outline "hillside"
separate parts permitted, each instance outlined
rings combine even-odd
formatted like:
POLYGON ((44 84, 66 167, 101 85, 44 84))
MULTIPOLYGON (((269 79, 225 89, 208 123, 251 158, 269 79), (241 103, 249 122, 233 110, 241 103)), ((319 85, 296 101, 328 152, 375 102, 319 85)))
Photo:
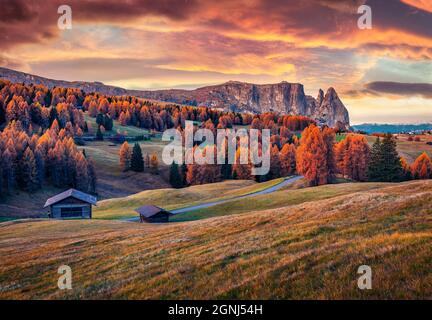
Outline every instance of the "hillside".
POLYGON ((309 202, 258 212, 252 212, 191 222, 154 225, 109 221, 25 221, 0 223, 0 298, 67 299, 75 298, 134 299, 138 298, 185 299, 227 298, 288 299, 345 299, 397 299, 432 298, 432 272, 430 268, 432 260, 432 181, 416 181, 309 202), (64 263, 73 269, 73 291, 57 291, 57 268, 64 263), (373 273, 373 290, 362 291, 357 288, 357 268, 364 264, 371 266, 373 273))
POLYGON ((69 81, 49 79, 42 77, 0 67, 0 78, 6 79, 15 83, 36 84, 41 84, 51 88, 55 87, 78 88, 88 93, 97 92, 107 95, 128 95, 161 101, 220 108, 226 111, 232 111, 262 113, 273 111, 285 114, 304 115, 333 127, 337 125, 349 128, 349 113, 333 88, 329 88, 325 94, 321 89, 316 98, 305 94, 303 84, 289 83, 285 81, 275 84, 267 84, 261 85, 235 81, 231 81, 218 85, 199 88, 192 90, 180 90, 176 89, 166 90, 132 90, 106 85, 100 82, 69 81))

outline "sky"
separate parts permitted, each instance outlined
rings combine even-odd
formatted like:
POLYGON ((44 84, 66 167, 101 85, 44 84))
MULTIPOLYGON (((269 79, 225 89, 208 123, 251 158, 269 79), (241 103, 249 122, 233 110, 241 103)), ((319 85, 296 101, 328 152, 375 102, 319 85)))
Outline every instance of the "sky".
POLYGON ((307 95, 317 96, 319 89, 335 88, 350 114, 351 123, 411 123, 432 122, 432 0, 426 0, 231 0, 44 0, 0 0, 2 12, 0 22, 0 66, 55 79, 97 81, 130 89, 194 88, 236 80, 260 84, 284 81, 303 83, 307 95), (58 6, 68 4, 72 10, 72 29, 62 30, 56 25, 59 18, 58 6), (361 29, 357 26, 360 15, 357 10, 363 4, 372 9, 372 29, 361 29))

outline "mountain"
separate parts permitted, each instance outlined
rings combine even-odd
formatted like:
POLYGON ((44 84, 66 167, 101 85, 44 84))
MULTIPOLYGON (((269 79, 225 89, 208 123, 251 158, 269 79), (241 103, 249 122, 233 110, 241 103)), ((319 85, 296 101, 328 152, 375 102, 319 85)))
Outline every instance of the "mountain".
POLYGON ((230 81, 220 85, 203 87, 193 90, 173 90, 141 91, 142 95, 151 99, 196 105, 200 105, 227 110, 259 113, 273 111, 285 114, 305 115, 317 120, 320 123, 335 126, 339 121, 344 127, 349 127, 349 115, 347 110, 333 88, 329 88, 324 96, 323 90, 320 90, 316 99, 310 96, 305 95, 303 84, 283 82, 275 84, 268 84, 260 85, 235 81, 230 81))
POLYGON ((432 130, 432 123, 414 124, 374 124, 364 123, 366 124, 354 125, 351 127, 356 130, 365 132, 369 134, 376 133, 420 133, 420 132, 432 130))
POLYGON ((182 104, 198 105, 234 111, 260 113, 272 111, 284 114, 304 115, 313 118, 319 123, 331 126, 340 126, 349 127, 349 115, 347 110, 334 89, 330 87, 325 94, 320 89, 317 98, 305 94, 303 85, 298 83, 289 83, 284 81, 276 84, 268 84, 260 85, 249 83, 233 81, 218 85, 204 87, 193 90, 181 90, 177 89, 163 90, 129 90, 104 84, 99 82, 85 82, 79 81, 71 82, 44 78, 0 67, 0 77, 15 82, 42 84, 50 88, 55 86, 79 88, 87 92, 97 92, 108 95, 133 95, 139 97, 182 104))

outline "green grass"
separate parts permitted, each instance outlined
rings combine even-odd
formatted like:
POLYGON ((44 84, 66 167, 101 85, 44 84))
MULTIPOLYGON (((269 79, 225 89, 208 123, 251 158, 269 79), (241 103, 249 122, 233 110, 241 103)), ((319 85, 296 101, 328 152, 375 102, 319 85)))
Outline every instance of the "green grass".
POLYGON ((276 179, 262 183, 256 183, 252 181, 238 180, 230 180, 218 183, 199 185, 181 189, 169 189, 147 190, 127 197, 111 199, 100 201, 98 205, 94 210, 93 215, 95 219, 114 219, 136 217, 137 213, 133 210, 141 206, 150 204, 159 206, 169 210, 176 209, 198 204, 225 199, 257 192, 279 183, 284 179, 276 179))
MULTIPOLYGON (((150 131, 146 129, 133 126, 122 126, 117 120, 113 120, 113 127, 112 131, 106 131, 104 135, 108 135, 115 134, 118 130, 122 133, 124 133, 128 136, 138 136, 148 134, 150 133, 150 131)), ((85 113, 84 118, 87 123, 89 127, 89 133, 93 135, 95 135, 97 130, 96 118, 90 117, 87 113, 86 115, 85 113)))
POLYGON ((234 200, 226 203, 217 205, 210 207, 176 215, 170 218, 170 221, 176 222, 198 220, 212 217, 230 215, 277 208, 301 204, 301 203, 310 202, 322 199, 326 199, 349 194, 361 191, 366 191, 375 189, 390 185, 386 183, 343 183, 338 184, 292 190, 283 190, 265 195, 261 195, 251 198, 234 200))
POLYGON ((20 218, 14 217, 1 217, 0 215, 0 223, 4 222, 11 221, 19 219, 20 218))

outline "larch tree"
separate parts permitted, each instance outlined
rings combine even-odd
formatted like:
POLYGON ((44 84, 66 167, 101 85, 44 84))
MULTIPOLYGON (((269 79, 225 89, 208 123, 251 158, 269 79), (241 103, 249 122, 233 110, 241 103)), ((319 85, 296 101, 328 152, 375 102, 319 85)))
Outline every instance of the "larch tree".
POLYGON ((281 176, 281 164, 280 160, 279 149, 276 144, 271 147, 270 154, 270 168, 269 172, 267 176, 269 179, 273 179, 277 178, 281 176))
POLYGON ((346 138, 338 143, 335 148, 336 160, 338 172, 344 176, 357 181, 366 181, 370 155, 370 149, 367 141, 364 136, 360 135, 348 134, 346 138))
MULTIPOLYGON (((247 163, 243 164, 240 162, 241 158, 241 148, 239 147, 236 152, 235 158, 235 162, 232 167, 232 175, 234 179, 245 180, 249 180, 253 179, 252 172, 252 165, 249 158, 247 163)), ((244 150, 242 151, 248 153, 248 150, 244 150)))
POLYGON ((413 179, 431 179, 432 177, 432 162, 429 156, 424 152, 413 162, 411 171, 413 179))
POLYGON ((150 169, 152 174, 157 174, 159 169, 159 161, 158 157, 156 153, 152 153, 151 157, 150 158, 150 169))
POLYGON ((132 154, 131 149, 127 141, 122 144, 122 145, 119 152, 120 162, 120 168, 124 171, 126 171, 130 169, 131 160, 131 156, 132 154))
POLYGON ((404 181, 408 181, 412 179, 412 176, 411 167, 408 163, 405 158, 401 157, 402 176, 402 177, 404 181))
POLYGON ((38 186, 36 163, 33 153, 29 147, 27 147, 22 157, 21 162, 20 170, 21 174, 20 173, 21 180, 20 178, 21 185, 20 187, 25 190, 31 192, 35 190, 38 186))
POLYGON ((282 148, 280 152, 280 169, 281 175, 282 177, 286 177, 295 173, 296 171, 296 149, 294 145, 295 144, 290 144, 286 143, 282 148))
MULTIPOLYGON (((298 172, 303 175, 310 185, 315 186, 329 183, 331 180, 331 175, 328 164, 329 152, 328 147, 329 141, 325 141, 320 128, 312 124, 303 131, 300 141, 300 145, 297 149, 296 157, 297 169, 298 172)), ((329 140, 329 136, 325 138, 329 140)), ((333 155, 333 152, 329 153, 333 155)))

